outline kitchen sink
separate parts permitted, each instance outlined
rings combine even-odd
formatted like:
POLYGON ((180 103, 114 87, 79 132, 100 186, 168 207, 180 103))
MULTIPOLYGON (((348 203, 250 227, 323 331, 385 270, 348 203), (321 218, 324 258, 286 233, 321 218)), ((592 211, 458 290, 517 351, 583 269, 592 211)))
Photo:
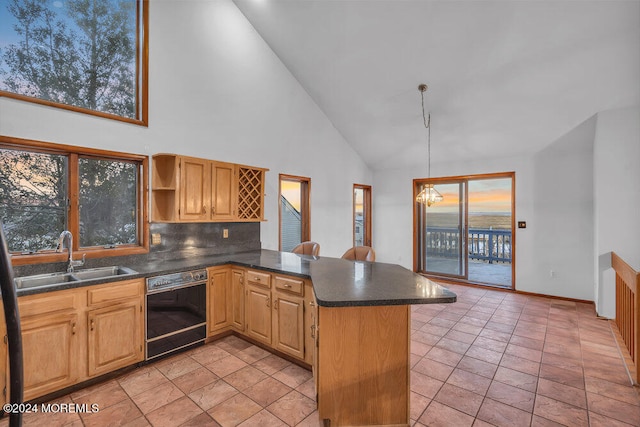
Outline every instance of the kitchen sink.
POLYGON ((78 280, 70 273, 52 273, 48 274, 43 274, 30 276, 20 277, 14 279, 17 288, 20 289, 33 288, 46 286, 66 283, 70 282, 74 282, 78 280))
POLYGON ((85 280, 91 280, 103 278, 107 278, 115 276, 127 275, 132 274, 137 274, 137 272, 129 268, 120 266, 111 266, 107 267, 101 267, 88 269, 78 270, 72 273, 70 273, 80 281, 85 280))
POLYGON ((107 279, 113 277, 125 275, 137 274, 137 272, 129 268, 121 266, 110 266, 106 267, 102 267, 79 270, 74 272, 57 273, 43 274, 30 276, 18 277, 14 279, 17 289, 26 289, 50 286, 73 282, 79 282, 100 279, 107 279))

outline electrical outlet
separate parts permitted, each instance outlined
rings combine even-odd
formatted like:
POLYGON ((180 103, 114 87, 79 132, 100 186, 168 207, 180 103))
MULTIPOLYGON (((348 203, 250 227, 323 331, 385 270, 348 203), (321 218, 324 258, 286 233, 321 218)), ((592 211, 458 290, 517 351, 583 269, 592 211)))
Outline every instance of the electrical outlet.
POLYGON ((153 233, 151 237, 152 237, 152 245, 156 245, 161 244, 161 234, 157 233, 153 233))
POLYGON ((229 237, 229 233, 228 229, 224 228, 226 229, 223 229, 223 238, 225 238, 225 239, 229 237))

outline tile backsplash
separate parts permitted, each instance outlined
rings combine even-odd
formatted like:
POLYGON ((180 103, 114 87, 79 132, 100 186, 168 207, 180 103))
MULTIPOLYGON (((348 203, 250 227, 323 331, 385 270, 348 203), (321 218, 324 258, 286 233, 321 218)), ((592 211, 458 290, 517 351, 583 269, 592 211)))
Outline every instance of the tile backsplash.
POLYGON ((150 228, 150 235, 159 234, 161 244, 150 244, 150 255, 156 254, 195 251, 210 255, 215 255, 261 249, 260 236, 260 223, 249 222, 247 223, 151 223, 150 228), (223 237, 225 228, 228 234, 227 238, 223 237))
MULTIPOLYGON (((150 223, 150 236, 156 234, 160 235, 160 244, 150 244, 150 250, 148 254, 98 258, 91 258, 86 260, 85 268, 92 268, 113 265, 124 265, 148 261, 159 261, 171 259, 177 259, 192 256, 220 255, 261 249, 260 232, 260 223, 254 222, 245 223, 150 223), (223 237, 225 228, 228 234, 227 238, 223 237)), ((33 264, 14 267, 14 273, 16 277, 66 270, 66 263, 49 263, 47 264, 33 264)))

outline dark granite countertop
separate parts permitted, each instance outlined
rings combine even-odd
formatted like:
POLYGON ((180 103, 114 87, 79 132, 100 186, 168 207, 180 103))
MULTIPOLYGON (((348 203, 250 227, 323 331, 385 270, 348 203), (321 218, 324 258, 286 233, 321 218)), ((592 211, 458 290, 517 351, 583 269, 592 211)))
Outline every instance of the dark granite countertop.
MULTIPOLYGON (((194 269, 230 264, 311 279, 318 304, 328 307, 422 304, 437 303, 451 303, 456 301, 455 293, 399 265, 375 262, 354 262, 338 258, 309 256, 263 249, 224 255, 196 256, 170 260, 154 260, 144 261, 138 260, 125 266, 138 272, 138 274, 115 277, 113 281, 147 277, 194 269)), ((18 290, 19 296, 105 283, 105 279, 88 281, 74 282, 46 287, 18 290)))

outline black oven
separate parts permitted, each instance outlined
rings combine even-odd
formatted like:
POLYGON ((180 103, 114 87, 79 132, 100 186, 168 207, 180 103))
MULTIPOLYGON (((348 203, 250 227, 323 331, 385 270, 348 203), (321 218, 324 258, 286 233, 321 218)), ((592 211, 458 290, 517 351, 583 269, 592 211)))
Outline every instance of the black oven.
POLYGON ((183 272, 147 278, 146 313, 146 359, 148 360, 167 355, 203 343, 206 337, 206 305, 207 273, 205 269, 195 271, 183 272))

